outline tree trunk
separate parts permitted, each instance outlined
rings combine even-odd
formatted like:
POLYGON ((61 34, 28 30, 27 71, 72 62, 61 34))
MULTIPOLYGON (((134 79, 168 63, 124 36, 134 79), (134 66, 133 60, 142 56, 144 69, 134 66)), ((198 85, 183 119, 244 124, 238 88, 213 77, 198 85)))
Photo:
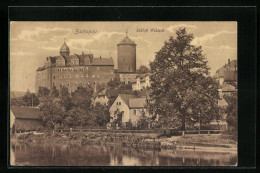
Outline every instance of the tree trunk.
POLYGON ((182 119, 182 124, 181 129, 184 130, 185 130, 185 116, 183 116, 182 119))

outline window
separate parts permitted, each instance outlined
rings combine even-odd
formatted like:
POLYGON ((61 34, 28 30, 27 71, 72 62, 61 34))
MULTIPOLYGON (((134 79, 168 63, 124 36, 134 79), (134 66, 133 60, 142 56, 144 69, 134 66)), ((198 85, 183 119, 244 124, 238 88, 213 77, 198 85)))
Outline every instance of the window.
POLYGON ((69 71, 73 71, 72 67, 71 69, 70 67, 69 71))
POLYGON ((88 74, 86 74, 86 78, 88 78, 88 74))
POLYGON ((67 85, 69 88, 70 84, 70 83, 68 83, 67 85))
POLYGON ((114 111, 115 116, 117 113, 117 111, 114 111))
POLYGON ((80 71, 84 71, 84 68, 82 67, 80 67, 80 71))
POLYGON ((78 71, 78 69, 76 68, 74 68, 74 71, 78 71))
POLYGON ((95 75, 92 75, 92 78, 95 78, 95 75))
POLYGON ((117 105, 121 105, 121 102, 117 102, 117 105))
POLYGON ((135 108, 134 113, 135 116, 137 112, 135 108))
POLYGON ((63 71, 67 71, 67 68, 64 68, 63 71))
POLYGON ((122 111, 122 117, 124 115, 124 111, 122 111))
POLYGON ((88 70, 88 67, 85 67, 86 70, 88 70))
POLYGON ((55 80, 55 75, 53 77, 55 80))

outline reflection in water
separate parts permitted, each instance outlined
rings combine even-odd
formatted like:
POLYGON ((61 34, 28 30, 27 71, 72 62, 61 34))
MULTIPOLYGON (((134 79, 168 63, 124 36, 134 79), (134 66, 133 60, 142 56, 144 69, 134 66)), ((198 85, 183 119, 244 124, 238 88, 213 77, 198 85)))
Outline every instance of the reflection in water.
POLYGON ((171 150, 162 150, 158 151, 128 148, 116 146, 90 145, 55 144, 45 144, 33 143, 29 144, 19 143, 11 143, 11 165, 23 165, 23 163, 28 163, 32 166, 232 166, 236 165, 237 159, 237 155, 233 153, 206 152, 202 151, 171 150))

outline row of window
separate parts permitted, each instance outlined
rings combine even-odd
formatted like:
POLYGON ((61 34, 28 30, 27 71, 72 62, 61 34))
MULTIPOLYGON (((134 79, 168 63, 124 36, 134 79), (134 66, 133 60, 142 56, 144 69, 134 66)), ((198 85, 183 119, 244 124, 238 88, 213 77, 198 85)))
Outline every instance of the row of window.
MULTIPOLYGON (((81 71, 88 70, 88 67, 79 67, 75 68, 58 68, 57 71, 81 71)), ((96 70, 99 70, 99 67, 96 67, 96 70)), ((55 69, 54 70, 55 72, 55 69)))
MULTIPOLYGON (((61 79, 62 78, 84 78, 84 75, 82 74, 79 75, 79 74, 75 75, 67 75, 61 76, 63 75, 58 75, 57 78, 61 79)), ((101 76, 97 75, 93 75, 90 77, 94 78, 98 78, 101 76)), ((90 76, 87 74, 86 73, 85 78, 88 78, 90 76)), ((54 74, 53 79, 56 79, 56 76, 54 74)))
MULTIPOLYGON (((53 86, 58 86, 59 87, 64 86, 68 87, 79 86, 86 86, 91 84, 88 82, 87 83, 85 82, 83 83, 65 83, 67 84, 61 83, 59 84, 53 83, 53 86)), ((93 84, 95 84, 99 82, 95 82, 94 80, 93 84)))

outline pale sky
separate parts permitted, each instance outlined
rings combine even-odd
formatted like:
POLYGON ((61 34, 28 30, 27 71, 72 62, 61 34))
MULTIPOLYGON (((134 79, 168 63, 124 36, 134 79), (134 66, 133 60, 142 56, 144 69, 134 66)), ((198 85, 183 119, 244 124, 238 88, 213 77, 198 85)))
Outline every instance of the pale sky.
POLYGON ((175 31, 181 27, 186 27, 188 33, 193 33, 195 38, 192 43, 197 46, 201 45, 204 53, 209 63, 211 70, 211 75, 214 75, 217 69, 224 65, 229 59, 233 60, 237 59, 237 22, 10 22, 10 91, 25 91, 28 89, 34 93, 35 76, 37 67, 44 65, 45 60, 47 56, 57 56, 66 37, 66 42, 70 49, 70 54, 93 53, 94 57, 113 57, 116 69, 117 67, 117 45, 125 36, 127 28, 129 38, 133 40, 137 45, 137 68, 141 65, 148 65, 149 61, 153 61, 155 57, 155 52, 158 52, 164 44, 164 41, 168 40, 170 36, 175 36, 175 31), (78 28, 79 31, 86 30, 91 30, 95 33, 76 33, 78 28), (150 32, 152 28, 163 29, 165 32, 150 32), (148 29, 148 32, 137 32, 137 29, 148 29))

